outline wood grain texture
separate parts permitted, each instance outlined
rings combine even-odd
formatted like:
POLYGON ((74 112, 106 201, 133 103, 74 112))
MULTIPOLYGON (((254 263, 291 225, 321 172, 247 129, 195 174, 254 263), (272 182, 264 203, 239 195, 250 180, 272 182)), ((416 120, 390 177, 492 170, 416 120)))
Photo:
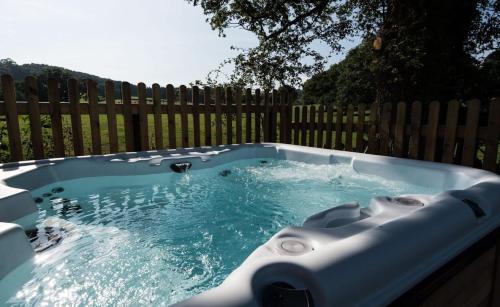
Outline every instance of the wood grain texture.
POLYGON ((73 145, 74 155, 79 156, 84 154, 83 139, 82 127, 80 107, 80 101, 79 84, 78 80, 72 78, 68 80, 68 94, 70 110, 71 117, 72 135, 72 141, 73 145))
POLYGON ((30 130, 31 144, 33 152, 33 157, 38 160, 44 158, 44 153, 42 131, 42 127, 40 115, 37 81, 34 77, 30 76, 26 77, 24 82, 25 88, 25 95, 28 105, 29 112, 30 130))
POLYGON ((131 89, 130 83, 126 82, 121 82, 121 89, 123 109, 124 128, 125 136, 125 141, 126 151, 130 152, 135 150, 135 146, 134 142, 135 138, 134 133, 132 115, 131 89))
POLYGON ((50 110, 51 126, 53 143, 54 149, 54 153, 56 157, 65 157, 64 140, 62 122, 61 104, 60 101, 59 85, 57 80, 49 78, 47 84, 48 97, 50 110))
POLYGON ((101 131, 99 115, 98 110, 98 102, 97 83, 93 80, 86 80, 87 93, 87 97, 88 101, 91 138, 92 144, 92 154, 97 155, 102 154, 101 141, 101 131))
POLYGON ((114 89, 114 82, 108 79, 105 83, 105 90, 106 112, 108 128, 109 146, 110 153, 114 153, 118 152, 118 137, 117 124, 115 104, 114 89))
POLYGON ((156 83, 152 85, 153 110, 154 121, 155 147, 158 150, 164 148, 163 141, 163 133, 162 114, 161 93, 159 84, 156 83))
POLYGON ((19 161, 23 159, 22 147, 21 138, 18 115, 16 101, 16 92, 13 78, 9 75, 3 74, 1 77, 2 90, 4 98, 6 120, 9 144, 10 158, 11 161, 19 161))

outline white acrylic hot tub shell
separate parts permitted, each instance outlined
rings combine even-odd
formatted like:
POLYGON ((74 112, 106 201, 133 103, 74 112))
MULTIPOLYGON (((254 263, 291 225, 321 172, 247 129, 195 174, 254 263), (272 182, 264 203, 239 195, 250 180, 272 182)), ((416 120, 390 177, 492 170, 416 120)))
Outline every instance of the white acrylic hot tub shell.
MULTIPOLYGON (((255 251, 219 286, 178 304, 180 306, 260 306, 263 287, 275 282, 285 282, 299 288, 306 288, 311 292, 315 306, 382 305, 389 303, 449 260, 500 225, 500 177, 489 172, 459 166, 281 144, 249 144, 216 147, 68 158, 0 165, 0 251, 12 243, 12 235, 6 236, 1 229, 13 229, 6 222, 15 222, 27 227, 30 222, 30 214, 37 211, 28 191, 58 181, 84 177, 145 174, 170 171, 167 166, 174 161, 191 161, 193 169, 206 168, 244 158, 272 157, 318 164, 346 163, 359 173, 373 174, 418 185, 438 187, 445 192, 433 197, 423 206, 394 218, 384 213, 335 229, 292 227, 284 229, 255 251), (304 243, 308 251, 299 255, 288 254, 279 248, 282 241, 291 239, 304 243), (469 207, 462 202, 465 197, 478 204, 486 215, 478 219, 469 207)), ((0 271, 0 278, 33 254, 19 227, 13 227, 20 249, 16 253, 22 261, 9 261, 0 271)))

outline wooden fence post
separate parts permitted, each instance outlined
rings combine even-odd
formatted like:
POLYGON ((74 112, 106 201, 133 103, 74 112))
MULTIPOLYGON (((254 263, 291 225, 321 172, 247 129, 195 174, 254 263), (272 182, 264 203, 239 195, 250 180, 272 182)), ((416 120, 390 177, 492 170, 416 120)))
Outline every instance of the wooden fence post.
POLYGON ((200 120, 199 93, 199 89, 197 86, 193 86, 192 89, 192 102, 193 130, 193 137, 194 147, 199 147, 201 146, 200 125, 200 120))
POLYGON ((287 135, 287 128, 286 124, 288 120, 287 117, 287 93, 286 91, 283 87, 280 91, 279 96, 279 100, 280 106, 279 111, 280 115, 279 130, 279 142, 282 143, 286 143, 287 135))
POLYGON ((189 147, 188 121, 187 104, 187 90, 186 86, 182 85, 179 88, 180 101, 181 121, 181 143, 183 148, 189 147))
POLYGON ((335 146, 334 146, 336 150, 342 150, 342 136, 343 116, 343 109, 342 104, 338 103, 336 105, 336 112, 335 133, 335 146))
POLYGON ((226 136, 227 138, 226 143, 229 144, 233 144, 233 140, 232 119, 232 113, 233 115, 232 108, 233 98, 232 91, 231 87, 227 87, 226 90, 225 94, 226 110, 226 136))
POLYGON ((328 102, 327 107, 327 112, 326 135, 324 147, 331 150, 332 146, 333 124, 333 104, 328 102))
POLYGON ((368 135, 368 153, 373 154, 378 154, 378 127, 379 111, 380 105, 378 102, 374 102, 371 106, 370 109, 370 117, 368 135))
POLYGON ((137 86, 138 96, 138 117, 134 118, 134 134, 136 137, 136 147, 138 142, 140 146, 140 150, 143 151, 149 150, 148 122, 148 117, 146 108, 147 106, 146 87, 144 83, 140 82, 137 86))
POLYGON ((358 111, 356 127, 356 136, 357 134, 356 143, 356 151, 359 152, 364 152, 365 141, 364 140, 365 118, 365 104, 359 102, 358 107, 358 111))
POLYGON ((84 154, 83 141, 82 127, 81 118, 80 103, 79 84, 78 80, 72 78, 68 80, 68 95, 70 107, 73 143, 74 155, 79 156, 84 154))
POLYGON ((155 149, 159 150, 164 148, 163 141, 163 133, 162 116, 161 92, 160 85, 155 82, 152 86, 153 109, 154 116, 155 138, 155 149))
POLYGON ((435 157, 436 150, 437 132, 439 121, 440 105, 438 101, 432 101, 429 106, 428 115, 428 121, 427 125, 426 138, 424 159, 428 161, 434 161, 435 157))
POLYGON ((324 144, 323 143, 323 138, 324 132, 323 134, 324 120, 324 105, 322 104, 320 104, 318 108, 318 115, 317 134, 317 142, 316 146, 319 148, 323 148, 324 144))
POLYGON ((47 86, 49 105, 49 109, 51 121, 52 136, 54 148, 54 152, 56 157, 65 157, 64 144, 64 140, 62 124, 62 118, 61 111, 60 98, 58 84, 57 80, 50 78, 49 77, 47 86))
POLYGON ((420 101, 414 101, 411 108, 411 124, 410 128, 409 151, 409 157, 412 159, 418 159, 419 155, 420 147, 420 134, 421 120, 422 106, 420 101))
POLYGON ((264 119, 263 123, 264 133, 264 142, 269 142, 270 140, 270 133, 269 129, 270 125, 270 121, 271 113, 270 115, 271 110, 270 109, 269 94, 267 90, 265 90, 264 93, 264 119))
POLYGON ((236 126, 236 143, 241 145, 242 141, 242 98, 241 89, 239 88, 235 88, 235 93, 234 97, 236 108, 236 122, 235 120, 236 126))
POLYGON ((260 89, 256 89, 255 92, 255 113, 254 120, 255 138, 254 136, 255 143, 260 143, 261 141, 261 98, 260 93, 261 95, 260 89))
POLYGON ((354 111, 354 107, 352 103, 349 103, 347 108, 346 117, 346 127, 345 131, 346 135, 345 140, 345 150, 348 151, 352 151, 353 147, 353 123, 354 111))
POLYGON ((114 89, 114 82, 108 79, 105 83, 105 96, 107 119, 108 127, 108 131, 109 147, 110 153, 114 153, 118 152, 118 138, 117 125, 115 104, 114 89))
POLYGON ((380 136, 379 153, 382 155, 389 155, 391 146, 390 127, 392 108, 392 103, 384 103, 382 106, 382 111, 380 121, 380 136))
POLYGON ((219 87, 216 88, 215 99, 215 119, 216 131, 215 129, 216 135, 216 145, 222 145, 223 140, 222 139, 222 110, 223 92, 223 88, 219 87))
POLYGON ((212 144, 211 122, 211 113, 210 109, 211 103, 211 88, 206 86, 205 86, 203 90, 204 106, 204 112, 205 110, 204 116, 205 138, 205 146, 211 146, 212 144))
POLYGON ((307 146, 307 126, 308 118, 307 120, 308 114, 308 107, 307 105, 303 105, 302 107, 301 121, 301 138, 300 145, 305 146, 307 146))
POLYGON ((252 93, 250 88, 247 88, 245 94, 245 101, 246 111, 245 115, 246 119, 245 122, 246 126, 245 141, 247 143, 251 143, 252 141, 252 115, 251 111, 252 101, 252 93))
POLYGON ((42 127, 40 116, 37 81, 33 76, 29 76, 25 78, 25 93, 26 99, 28 103, 31 138, 34 159, 43 159, 44 157, 42 127))
POLYGON ((300 131, 299 127, 300 117, 300 108, 299 106, 295 106, 294 109, 294 121, 293 140, 293 144, 298 145, 300 144, 299 135, 300 131))
POLYGON ((176 137, 176 130, 175 107, 175 91, 173 85, 169 84, 166 87, 167 102, 168 124, 168 129, 169 149, 173 149, 177 148, 176 137))
POLYGON ((467 102, 467 114, 464 135, 463 153, 462 160, 462 165, 469 166, 474 166, 474 159, 476 155, 476 141, 477 129, 479 124, 480 100, 474 99, 467 102))
POLYGON ((89 79, 86 83, 87 91, 87 95, 89 111, 89 116, 91 132, 92 154, 97 155, 102 154, 101 145, 101 130, 99 116, 98 106, 98 102, 97 83, 94 81, 89 79))
POLYGON ((443 148, 441 161, 445 163, 452 163, 454 159, 454 154, 456 142, 456 129, 458 121, 458 117, 460 105, 457 100, 453 100, 448 102, 447 111, 446 124, 444 137, 443 144, 443 148))
POLYGON ((315 129, 314 129, 316 118, 316 109, 314 105, 311 105, 309 112, 309 139, 308 146, 310 147, 314 147, 315 141, 315 129))
MULTIPOLYGON (((129 82, 122 82, 121 87, 123 109, 124 129, 125 135, 126 151, 130 152, 132 151, 136 151, 140 150, 140 143, 136 142, 137 137, 135 135, 134 126, 135 128, 134 121, 132 112, 131 97, 131 88, 129 82)), ((138 119, 135 120, 138 121, 138 119)))
POLYGON ((23 159, 21 137, 20 132, 18 115, 16 103, 16 94, 14 81, 11 75, 3 74, 1 78, 2 89, 6 111, 7 130, 8 134, 10 154, 10 159, 13 161, 19 161, 23 159))
POLYGON ((397 157, 403 157, 404 145, 405 128, 406 114, 406 102, 399 102, 397 106, 396 122, 394 138, 394 150, 393 154, 397 157))

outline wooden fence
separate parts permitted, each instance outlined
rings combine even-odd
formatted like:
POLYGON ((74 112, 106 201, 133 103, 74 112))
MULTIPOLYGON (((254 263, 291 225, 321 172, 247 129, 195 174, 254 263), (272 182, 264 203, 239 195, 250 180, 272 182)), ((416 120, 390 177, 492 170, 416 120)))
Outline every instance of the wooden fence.
POLYGON ((49 80, 47 86, 49 102, 39 102, 36 78, 27 77, 24 82, 26 102, 17 101, 14 81, 10 75, 2 75, 1 81, 4 101, 0 103, 0 118, 4 115, 8 139, 9 161, 17 161, 27 158, 22 139, 26 137, 31 152, 29 158, 39 159, 69 155, 95 154, 183 147, 191 147, 258 142, 277 142, 401 157, 466 165, 499 172, 500 103, 495 99, 481 103, 477 98, 464 103, 454 100, 447 102, 380 104, 317 105, 303 106, 295 105, 295 93, 275 90, 223 88, 174 87, 169 84, 162 90, 158 84, 152 84, 152 97, 147 97, 146 85, 139 82, 137 97, 132 97, 129 82, 121 83, 121 97, 114 97, 114 83, 110 81, 105 84, 104 101, 100 103, 96 83, 90 79, 84 82, 85 93, 80 93, 80 82, 72 78, 66 84, 59 84, 54 80, 49 80), (29 136, 22 136, 20 120, 24 115, 29 123, 29 136), (67 85, 68 102, 60 102, 60 88, 67 85), (49 144, 44 140, 49 129, 49 144))

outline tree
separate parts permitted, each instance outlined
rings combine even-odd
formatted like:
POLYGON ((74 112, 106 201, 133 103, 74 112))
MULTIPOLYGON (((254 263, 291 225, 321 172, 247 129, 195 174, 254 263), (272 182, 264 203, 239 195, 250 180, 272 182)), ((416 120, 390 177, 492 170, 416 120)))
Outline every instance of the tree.
POLYGON ((483 82, 485 94, 491 97, 500 97, 500 49, 489 54, 485 59, 481 65, 481 75, 483 78, 483 82))
POLYGON ((373 71, 376 87, 376 96, 379 101, 412 100, 418 98, 425 100, 460 94, 468 81, 469 64, 474 55, 499 47, 500 9, 499 0, 467 0, 463 1, 449 0, 320 0, 307 1, 285 0, 278 1, 248 0, 186 0, 192 4, 201 6, 213 29, 218 30, 221 36, 227 28, 237 27, 252 32, 257 36, 258 44, 255 48, 244 49, 234 48, 240 51, 239 55, 226 61, 233 63, 235 67, 232 78, 234 82, 272 86, 276 83, 299 85, 304 75, 309 76, 321 71, 329 55, 341 50, 341 40, 359 35, 364 39, 372 39, 373 71), (316 41, 321 41, 329 47, 330 52, 326 57, 313 48, 316 41))
POLYGON ((351 102, 373 102, 375 98, 375 84, 374 75, 372 69, 373 56, 371 52, 371 44, 370 40, 366 40, 359 45, 348 52, 345 59, 338 63, 333 65, 327 70, 315 75, 304 83, 304 103, 341 103, 345 104, 351 102))

